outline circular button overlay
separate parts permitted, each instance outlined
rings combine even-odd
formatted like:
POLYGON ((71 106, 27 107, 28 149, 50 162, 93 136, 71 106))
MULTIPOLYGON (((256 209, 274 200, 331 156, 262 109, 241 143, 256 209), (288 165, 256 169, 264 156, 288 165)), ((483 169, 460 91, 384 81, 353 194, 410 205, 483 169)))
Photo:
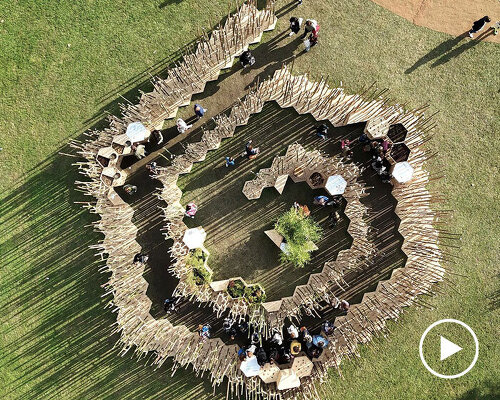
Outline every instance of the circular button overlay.
MULTIPOLYGON (((419 352, 422 363, 430 373, 440 378, 451 379, 459 378, 469 372, 474 366, 478 358, 479 352, 479 345, 477 337, 473 330, 466 324, 460 320, 452 319, 442 319, 431 324, 424 332, 420 340, 419 347, 419 352), (464 330, 463 327, 468 332, 474 341, 475 349, 473 358, 470 364, 462 372, 454 374, 443 374, 438 372, 429 365, 424 356, 424 340, 431 330, 443 324, 454 324, 454 326, 448 326, 452 331, 456 328, 464 330)), ((447 337, 440 335, 440 362, 443 363, 443 361, 449 358, 453 361, 453 357, 463 357, 457 354, 464 349, 453 342, 453 334, 447 334, 447 337)), ((472 346, 467 346, 463 344, 464 341, 462 336, 460 343, 468 350, 463 352, 469 354, 468 358, 472 356, 472 346)), ((433 336, 432 341, 435 348, 437 345, 437 340, 435 332, 429 336, 433 336)), ((439 363, 435 362, 433 367, 439 363)), ((439 327, 436 331, 440 331, 439 327)))

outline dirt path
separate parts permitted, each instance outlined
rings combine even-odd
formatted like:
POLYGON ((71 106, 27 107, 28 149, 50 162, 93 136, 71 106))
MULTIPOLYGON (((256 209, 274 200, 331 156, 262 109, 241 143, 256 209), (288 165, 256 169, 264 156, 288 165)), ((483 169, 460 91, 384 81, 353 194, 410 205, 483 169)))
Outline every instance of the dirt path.
MULTIPOLYGON (((492 21, 488 26, 500 20, 500 0, 392 0, 371 0, 381 6, 401 16, 417 25, 422 26, 438 31, 457 36, 462 34, 470 29, 474 21, 486 15, 490 17, 492 21)), ((489 34, 484 40, 500 43, 500 33, 496 36, 489 34)))

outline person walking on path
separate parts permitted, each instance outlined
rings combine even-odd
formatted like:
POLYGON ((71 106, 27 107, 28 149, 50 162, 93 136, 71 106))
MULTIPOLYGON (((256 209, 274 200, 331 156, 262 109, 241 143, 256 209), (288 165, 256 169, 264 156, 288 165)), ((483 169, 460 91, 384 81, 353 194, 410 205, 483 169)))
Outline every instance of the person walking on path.
POLYGON ((495 24, 490 27, 490 30, 491 28, 494 32, 494 35, 497 35, 500 30, 500 21, 497 21, 495 24))
POLYGON ((317 35, 319 30, 319 26, 316 20, 309 19, 305 21, 304 32, 302 36, 301 35, 301 39, 304 39, 308 34, 313 33, 316 37, 317 35))
POLYGON ((292 36, 299 33, 302 25, 303 20, 302 18, 292 17, 291 17, 289 21, 290 21, 290 27, 291 33, 290 31, 289 36, 292 36))
POLYGON ((207 112, 207 109, 205 109, 199 104, 195 104, 194 107, 194 111, 196 116, 198 120, 202 117, 204 116, 205 112, 207 112))
POLYGON ((146 155, 145 146, 141 144, 131 147, 134 149, 134 153, 137 158, 139 160, 145 157, 146 155))
POLYGON ((129 184, 127 184, 123 186, 124 191, 128 194, 131 195, 137 192, 137 186, 129 184))
POLYGON ((317 136, 324 140, 328 139, 327 138, 328 131, 328 127, 326 124, 322 124, 318 126, 317 125, 315 132, 317 136))
POLYGON ((187 131, 188 129, 192 128, 192 124, 188 125, 183 119, 179 118, 177 121, 176 125, 177 125, 178 132, 182 134, 183 133, 187 131))
POLYGON ((191 202, 187 204, 185 212, 185 216, 192 218, 194 218, 196 213, 197 213, 197 207, 195 203, 193 202, 191 202))
POLYGON ((240 55, 239 59, 241 64, 243 68, 246 68, 252 66, 255 62, 255 58, 252 53, 248 50, 246 50, 240 55))
POLYGON ((473 34, 474 34, 482 30, 486 25, 486 24, 490 22, 491 20, 488 16, 484 16, 484 17, 478 20, 473 23, 472 28, 468 33, 470 38, 473 38, 473 34))

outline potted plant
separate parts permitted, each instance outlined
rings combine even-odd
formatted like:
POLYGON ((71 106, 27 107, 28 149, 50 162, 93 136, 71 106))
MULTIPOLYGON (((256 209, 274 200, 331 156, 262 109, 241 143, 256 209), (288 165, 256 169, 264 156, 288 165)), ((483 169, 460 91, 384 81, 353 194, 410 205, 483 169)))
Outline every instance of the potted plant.
POLYGON ((190 267, 190 272, 188 276, 187 280, 191 285, 200 286, 205 286, 210 284, 212 272, 207 268, 206 264, 207 256, 203 250, 198 248, 188 254, 186 258, 186 266, 190 267))
POLYGON ((283 238, 284 244, 282 248, 281 258, 282 262, 290 262, 298 267, 302 267, 309 262, 311 257, 310 252, 316 248, 314 242, 319 240, 322 234, 322 230, 318 223, 314 221, 311 217, 305 216, 303 212, 292 207, 291 209, 279 217, 275 225, 275 229, 283 238))
POLYGON ((236 298, 243 297, 245 293, 245 289, 246 287, 244 283, 241 279, 233 279, 235 280, 230 280, 228 284, 227 291, 232 298, 236 298))
POLYGON ((265 302, 266 298, 266 296, 265 292, 262 287, 258 284, 254 284, 256 285, 247 286, 245 289, 244 294, 246 300, 251 304, 259 304, 265 302))

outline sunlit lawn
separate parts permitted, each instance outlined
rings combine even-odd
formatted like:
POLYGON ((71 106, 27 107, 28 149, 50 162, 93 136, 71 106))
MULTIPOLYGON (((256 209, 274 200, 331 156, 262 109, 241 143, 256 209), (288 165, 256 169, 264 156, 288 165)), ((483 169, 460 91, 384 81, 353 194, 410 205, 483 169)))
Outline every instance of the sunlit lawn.
MULTIPOLYGON (((73 181, 80 178, 70 164, 76 160, 58 155, 62 145, 103 119, 103 109, 116 113, 121 94, 133 100, 148 77, 144 70, 158 71, 178 48, 196 37, 196 27, 214 24, 228 12, 225 1, 96 1, 0 2, 0 100, 0 164, 1 168, 0 241, 0 397, 7 399, 89 399, 93 398, 134 399, 213 399, 211 385, 189 372, 178 372, 172 379, 166 366, 157 371, 130 355, 119 359, 112 334, 114 315, 104 307, 109 299, 101 297, 106 277, 98 272, 100 264, 88 247, 101 238, 87 226, 94 218, 72 202, 86 200, 82 194, 74 191, 73 181)), ((305 1, 297 15, 319 19, 322 27, 320 45, 294 63, 297 71, 328 76, 332 82, 342 82, 350 92, 376 81, 378 86, 391 88, 390 97, 413 106, 430 103, 438 125, 431 147, 439 152, 428 169, 446 177, 432 185, 449 199, 442 207, 456 211, 448 229, 462 234, 460 257, 451 267, 453 283, 442 287, 443 293, 431 300, 434 310, 412 308, 397 324, 392 324, 390 336, 361 349, 362 359, 343 364, 343 380, 332 370, 330 381, 322 386, 325 399, 476 399, 498 390, 499 326, 498 227, 499 102, 498 45, 471 41, 451 41, 449 36, 417 27, 366 0, 305 1), (418 357, 418 341, 427 325, 441 318, 458 318, 469 324, 480 338, 480 357, 474 369, 464 377, 450 382, 437 379, 426 372, 418 357)), ((277 30, 285 29, 289 14, 281 18, 277 30)), ((277 33, 270 32, 263 37, 267 40, 277 33)))

